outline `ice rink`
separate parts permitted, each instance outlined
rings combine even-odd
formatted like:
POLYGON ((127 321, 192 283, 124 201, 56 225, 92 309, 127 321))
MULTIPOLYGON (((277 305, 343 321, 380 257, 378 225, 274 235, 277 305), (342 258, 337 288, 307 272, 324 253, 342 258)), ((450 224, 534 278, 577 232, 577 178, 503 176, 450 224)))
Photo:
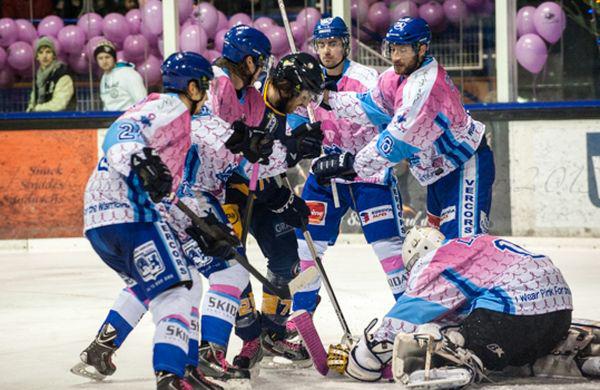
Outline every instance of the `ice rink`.
MULTIPOLYGON (((4 265, 0 278, 0 390, 25 389, 153 389, 155 385, 151 364, 151 346, 153 326, 150 316, 146 316, 116 354, 117 373, 103 383, 96 383, 70 374, 68 369, 78 361, 78 355, 91 341, 122 285, 120 278, 105 266, 83 241, 42 241, 31 244, 29 250, 10 250, 0 246, 0 264, 4 265)), ((383 316, 392 305, 393 300, 376 257, 360 237, 346 236, 325 256, 325 265, 353 334, 360 334, 371 319, 383 316)), ((518 243, 531 250, 549 255, 562 270, 573 291, 575 308, 574 316, 600 320, 600 240, 584 239, 512 238, 518 243)), ((253 380, 253 389, 348 389, 401 388, 395 383, 370 384, 354 382, 331 372, 326 379, 311 368, 302 370, 261 370, 259 377, 253 380)), ((341 329, 328 299, 325 295, 316 315, 316 325, 325 343, 339 342, 341 329)), ((516 387, 520 389, 599 389, 600 382, 559 383, 520 381, 516 383, 483 386, 504 389, 516 387)), ((249 259, 263 272, 265 263, 256 246, 250 246, 249 259)), ((240 349, 239 339, 233 335, 230 345, 230 356, 240 349)), ((255 292, 261 286, 254 282, 255 292)))

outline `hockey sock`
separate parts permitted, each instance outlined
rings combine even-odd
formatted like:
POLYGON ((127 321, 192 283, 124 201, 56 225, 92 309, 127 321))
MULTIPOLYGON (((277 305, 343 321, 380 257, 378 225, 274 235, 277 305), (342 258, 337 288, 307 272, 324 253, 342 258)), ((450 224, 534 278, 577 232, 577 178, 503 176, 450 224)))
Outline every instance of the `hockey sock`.
POLYGON ((185 372, 185 367, 188 361, 189 333, 190 326, 189 319, 189 314, 191 310, 191 301, 190 290, 183 286, 178 286, 165 291, 150 301, 149 307, 156 327, 154 339, 153 362, 154 372, 165 371, 173 373, 182 378, 185 372))
POLYGON ((147 306, 147 302, 142 302, 130 288, 124 288, 119 294, 107 317, 99 329, 102 329, 105 324, 110 324, 116 331, 117 336, 113 342, 116 347, 119 347, 133 329, 139 322, 148 309, 147 306))
MULTIPOLYGON (((314 282, 307 285, 303 290, 296 293, 293 298, 293 311, 304 309, 312 314, 316 310, 318 293, 321 285, 321 280, 319 276, 314 282)), ((311 266, 315 266, 314 260, 312 258, 311 253, 305 240, 303 239, 298 239, 298 253, 301 260, 300 263, 301 271, 303 271, 311 266)), ((322 257, 328 243, 324 241, 315 241, 314 244, 318 255, 322 257)))
POLYGON ((228 345, 229 337, 237 315, 240 305, 240 298, 242 290, 249 283, 249 274, 241 265, 238 264, 220 271, 212 273, 209 277, 210 286, 202 305, 201 328, 201 340, 224 346, 228 345))
POLYGON ((377 241, 371 244, 375 252, 386 275, 387 280, 396 301, 399 296, 403 294, 406 288, 407 277, 401 253, 402 253, 403 238, 399 237, 393 237, 391 238, 377 241))

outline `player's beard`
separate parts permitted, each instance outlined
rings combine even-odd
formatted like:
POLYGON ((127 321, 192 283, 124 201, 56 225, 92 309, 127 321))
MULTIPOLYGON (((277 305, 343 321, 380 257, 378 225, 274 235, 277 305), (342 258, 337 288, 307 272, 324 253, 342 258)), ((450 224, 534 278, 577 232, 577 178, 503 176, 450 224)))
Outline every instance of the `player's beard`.
POLYGON ((417 70, 420 65, 420 61, 418 57, 418 54, 415 54, 409 63, 400 65, 395 63, 394 64, 394 69, 396 74, 404 76, 408 76, 416 70, 417 70))

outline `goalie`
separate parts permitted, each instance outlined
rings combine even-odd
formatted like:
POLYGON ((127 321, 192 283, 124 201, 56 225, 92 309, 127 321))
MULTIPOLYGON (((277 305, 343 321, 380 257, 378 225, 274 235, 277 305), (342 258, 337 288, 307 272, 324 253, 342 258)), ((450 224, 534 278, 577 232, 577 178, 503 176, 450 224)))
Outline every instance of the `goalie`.
POLYGON ((436 229, 416 227, 408 233, 403 250, 403 257, 409 277, 406 291, 387 314, 378 329, 369 335, 377 320, 372 321, 357 344, 352 349, 343 345, 329 346, 328 366, 361 381, 376 381, 391 374, 397 380, 411 387, 432 388, 448 388, 462 386, 484 378, 488 370, 497 371, 510 366, 529 366, 529 375, 569 377, 599 374, 600 357, 589 358, 600 353, 600 329, 592 323, 571 327, 572 298, 570 289, 559 270, 547 256, 530 252, 500 237, 485 235, 448 240, 436 229))

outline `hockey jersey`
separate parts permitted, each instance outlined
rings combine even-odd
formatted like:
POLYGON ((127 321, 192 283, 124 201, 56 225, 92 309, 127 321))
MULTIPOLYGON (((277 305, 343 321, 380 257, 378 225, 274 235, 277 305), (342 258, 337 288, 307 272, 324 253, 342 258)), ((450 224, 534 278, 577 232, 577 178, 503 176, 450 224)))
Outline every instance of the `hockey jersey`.
POLYGON ((120 223, 137 222, 154 222, 160 219, 160 206, 153 203, 142 186, 138 176, 131 171, 131 156, 142 151, 145 146, 155 150, 169 169, 173 178, 172 191, 176 191, 182 178, 186 154, 191 144, 190 134, 191 130, 190 123, 191 117, 188 109, 176 94, 151 94, 144 100, 132 107, 117 119, 109 128, 102 146, 103 155, 87 183, 84 198, 84 231, 102 226, 120 223))
POLYGON ((411 271, 405 293, 400 297, 384 319, 384 326, 377 332, 414 332, 418 325, 431 322, 444 323, 458 323, 474 310, 481 308, 514 315, 534 315, 563 310, 572 310, 572 296, 571 291, 560 271, 547 256, 530 252, 511 242, 499 237, 488 235, 480 235, 472 237, 452 239, 436 250, 429 253, 417 262, 411 271))
POLYGON ((434 58, 428 57, 422 66, 408 77, 397 76, 392 67, 380 75, 376 87, 362 94, 350 93, 332 93, 328 102, 339 117, 346 118, 364 126, 369 125, 385 126, 385 130, 357 154, 354 167, 359 176, 370 177, 385 168, 393 166, 405 158, 409 159, 411 172, 422 185, 431 184, 454 170, 472 157, 481 142, 485 128, 483 124, 472 119, 463 107, 460 94, 445 70, 434 58))
MULTIPOLYGON (((365 125, 346 119, 338 118, 333 110, 328 110, 318 106, 315 110, 315 121, 322 121, 321 128, 324 135, 323 148, 325 154, 336 153, 347 151, 355 154, 368 144, 373 139, 379 134, 378 127, 370 123, 365 125)), ((376 86, 377 80, 377 72, 373 69, 346 59, 341 79, 337 83, 337 90, 341 92, 364 92, 376 86)), ((292 129, 309 120, 306 109, 301 107, 293 114, 288 116, 288 124, 292 129)), ((389 169, 383 167, 380 172, 366 177, 357 177, 354 181, 381 184, 385 182, 389 173, 389 169)), ((347 183, 344 179, 337 179, 338 182, 347 183)))

